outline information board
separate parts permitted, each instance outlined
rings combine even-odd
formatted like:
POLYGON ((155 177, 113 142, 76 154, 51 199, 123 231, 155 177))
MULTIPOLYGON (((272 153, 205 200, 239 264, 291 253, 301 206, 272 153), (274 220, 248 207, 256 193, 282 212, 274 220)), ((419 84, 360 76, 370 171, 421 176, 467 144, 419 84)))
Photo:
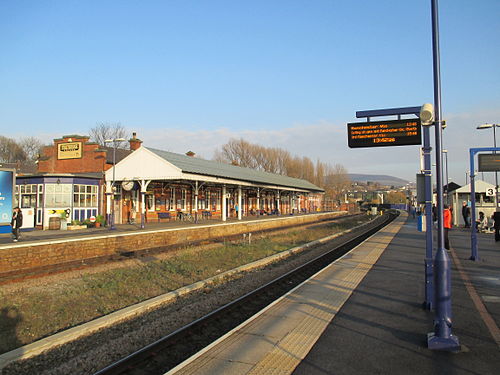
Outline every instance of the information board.
POLYGON ((58 160, 73 159, 82 158, 82 142, 69 142, 65 143, 62 143, 58 144, 58 160))
POLYGON ((479 154, 478 157, 479 164, 478 169, 481 172, 493 172, 500 171, 500 153, 498 154, 479 154))
POLYGON ((348 123, 348 145, 350 148, 373 147, 393 146, 414 145, 421 145, 421 124, 419 119, 406 119, 402 120, 394 120, 371 122, 348 123))
POLYGON ((15 170, 0 170, 0 225, 10 225, 12 215, 13 205, 13 194, 15 170))

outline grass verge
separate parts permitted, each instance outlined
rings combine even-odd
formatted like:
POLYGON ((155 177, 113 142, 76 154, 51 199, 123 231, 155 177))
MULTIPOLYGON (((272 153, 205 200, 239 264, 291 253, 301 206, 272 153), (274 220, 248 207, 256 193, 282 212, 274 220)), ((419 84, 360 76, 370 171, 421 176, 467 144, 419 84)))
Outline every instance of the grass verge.
POLYGON ((160 260, 153 260, 128 267, 114 269, 97 273, 86 273, 78 277, 27 288, 14 289, 4 288, 0 289, 0 354, 68 328, 91 320, 122 308, 210 277, 220 273, 285 250, 350 228, 369 218, 361 216, 311 227, 287 230, 276 234, 268 234, 254 237, 251 244, 242 241, 217 245, 190 247, 177 251, 172 255, 160 260))

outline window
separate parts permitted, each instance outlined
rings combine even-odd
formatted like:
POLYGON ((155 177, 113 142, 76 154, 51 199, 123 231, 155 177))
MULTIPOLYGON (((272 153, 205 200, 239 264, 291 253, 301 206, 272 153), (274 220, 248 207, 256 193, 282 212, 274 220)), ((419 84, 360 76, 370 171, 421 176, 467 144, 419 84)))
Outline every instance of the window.
MULTIPOLYGON (((16 190, 20 190, 21 194, 21 200, 20 204, 21 208, 27 208, 36 207, 37 197, 37 185, 33 184, 29 184, 31 185, 20 185, 20 189, 16 189, 16 190)), ((18 202, 15 203, 19 204, 18 202)))
POLYGON ((145 196, 145 200, 146 206, 148 211, 154 211, 154 194, 146 194, 145 196))
POLYGON ((175 188, 173 187, 171 188, 170 189, 170 196, 168 202, 168 209, 171 211, 175 210, 175 188))
POLYGON ((75 184, 73 187, 73 207, 97 207, 98 201, 98 186, 94 185, 79 185, 75 184))
POLYGON ((181 205, 181 209, 184 210, 186 210, 187 196, 187 191, 186 189, 182 189, 181 205))
POLYGON ((68 208, 71 204, 71 194, 72 184, 46 184, 46 207, 63 208, 68 208))

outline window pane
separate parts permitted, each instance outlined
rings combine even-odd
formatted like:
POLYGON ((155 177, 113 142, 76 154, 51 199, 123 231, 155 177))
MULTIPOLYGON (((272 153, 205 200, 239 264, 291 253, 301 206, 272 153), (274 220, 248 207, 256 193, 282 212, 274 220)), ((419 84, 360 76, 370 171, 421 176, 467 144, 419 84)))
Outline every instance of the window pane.
POLYGON ((92 189, 93 188, 89 185, 86 186, 86 191, 87 193, 91 193, 92 189))
POLYGON ((78 194, 74 194, 73 197, 73 205, 76 207, 80 206, 79 205, 79 196, 78 194))

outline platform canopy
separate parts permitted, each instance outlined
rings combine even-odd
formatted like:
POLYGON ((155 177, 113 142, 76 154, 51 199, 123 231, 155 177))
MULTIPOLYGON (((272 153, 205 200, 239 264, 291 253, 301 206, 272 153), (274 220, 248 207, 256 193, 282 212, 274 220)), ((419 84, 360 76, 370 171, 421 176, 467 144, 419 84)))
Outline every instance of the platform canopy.
MULTIPOLYGON (((117 163, 115 168, 115 181, 131 181, 158 180, 163 181, 167 180, 176 181, 201 181, 219 184, 229 184, 242 186, 255 187, 311 193, 321 193, 325 190, 305 180, 256 170, 217 162, 142 146, 117 163)), ((106 182, 113 181, 113 167, 106 171, 106 182)))

